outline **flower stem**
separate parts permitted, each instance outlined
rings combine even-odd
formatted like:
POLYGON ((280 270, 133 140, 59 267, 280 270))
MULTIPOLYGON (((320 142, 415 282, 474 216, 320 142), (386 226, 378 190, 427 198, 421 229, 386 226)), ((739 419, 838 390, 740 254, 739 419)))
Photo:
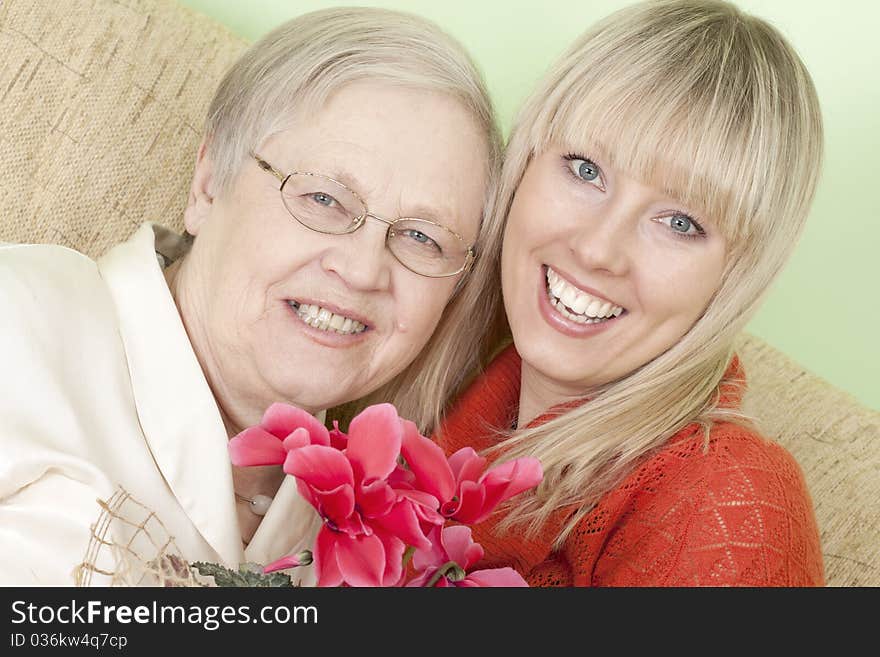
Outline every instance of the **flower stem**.
POLYGON ((405 570, 409 562, 412 558, 416 549, 414 546, 407 546, 402 559, 402 565, 405 570))
POLYGON ((439 568, 432 576, 425 585, 425 587, 432 587, 438 582, 441 577, 445 577, 452 582, 461 581, 466 575, 465 571, 454 561, 448 561, 439 568))

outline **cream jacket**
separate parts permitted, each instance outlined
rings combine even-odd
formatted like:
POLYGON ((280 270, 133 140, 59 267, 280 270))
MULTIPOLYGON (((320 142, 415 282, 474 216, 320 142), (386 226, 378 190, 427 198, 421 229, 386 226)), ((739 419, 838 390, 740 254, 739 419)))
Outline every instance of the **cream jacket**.
MULTIPOLYGON (((294 550, 311 547, 316 515, 297 493, 294 479, 287 477, 247 549, 243 550, 237 519, 226 433, 215 401, 193 351, 154 252, 155 235, 152 224, 144 224, 127 242, 120 244, 96 262, 75 251, 52 245, 0 245, 0 524, 0 585, 72 585, 74 568, 85 560, 93 529, 104 530, 98 500, 109 501, 120 486, 144 507, 128 503, 126 520, 111 522, 107 539, 120 546, 144 544, 144 532, 168 536, 185 560, 217 561, 233 567, 246 560, 265 564, 294 550)), ((119 565, 110 546, 99 546, 99 569, 111 571, 119 565)), ((314 582, 310 569, 295 569, 305 585, 314 582)), ((94 572, 91 584, 110 584, 109 576, 94 572)))

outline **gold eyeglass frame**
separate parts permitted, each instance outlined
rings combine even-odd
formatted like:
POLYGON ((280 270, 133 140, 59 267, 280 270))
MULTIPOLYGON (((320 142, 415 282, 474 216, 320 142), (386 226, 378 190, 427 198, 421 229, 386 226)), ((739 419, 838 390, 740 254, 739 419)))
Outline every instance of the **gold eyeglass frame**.
MULTIPOLYGON (((255 153, 251 151, 250 155, 254 158, 261 169, 269 173, 280 181, 279 191, 282 195, 282 203, 290 215, 301 225, 308 229, 321 234, 336 235, 350 234, 358 230, 366 221, 369 216, 387 225, 385 243, 387 248, 388 239, 394 235, 393 228, 395 223, 405 220, 417 221, 427 223, 442 229, 456 238, 464 245, 466 243, 463 237, 454 231, 440 223, 416 217, 402 217, 392 220, 387 219, 369 211, 367 204, 360 195, 343 183, 325 175, 309 172, 293 171, 285 175, 255 153), (335 232, 320 230, 306 224, 293 213, 284 201, 283 196, 283 190, 286 183, 294 175, 304 175, 327 180, 341 187, 353 195, 362 205, 364 212, 355 218, 347 229, 342 232, 335 232)), ((459 269, 452 273, 433 275, 415 271, 405 263, 389 248, 390 252, 400 264, 413 273, 430 278, 445 278, 468 272, 474 262, 476 255, 473 244, 465 247, 465 261, 459 269)))

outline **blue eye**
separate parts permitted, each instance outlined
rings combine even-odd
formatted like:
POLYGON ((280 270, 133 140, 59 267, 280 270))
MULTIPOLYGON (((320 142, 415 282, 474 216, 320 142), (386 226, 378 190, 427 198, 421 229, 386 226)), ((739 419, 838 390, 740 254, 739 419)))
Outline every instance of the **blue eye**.
POLYGON ((690 216, 680 212, 658 218, 660 222, 670 227, 675 237, 691 239, 706 237, 705 231, 699 223, 690 216))
POLYGON ((336 202, 334 198, 326 193, 321 192, 317 192, 312 195, 312 199, 318 203, 325 206, 329 207, 333 206, 336 202))
POLYGON ((684 233, 688 232, 693 224, 689 217, 678 214, 672 216, 670 219, 670 225, 673 230, 684 233))
POLYGON ((569 154, 564 157, 566 161, 565 165, 568 171, 576 181, 589 183, 593 186, 598 188, 604 191, 604 183, 600 167, 593 161, 586 157, 573 154, 569 154))
POLYGON ((598 169, 595 164, 589 161, 581 161, 578 167, 578 171, 577 172, 580 177, 587 181, 595 180, 598 176, 598 169))

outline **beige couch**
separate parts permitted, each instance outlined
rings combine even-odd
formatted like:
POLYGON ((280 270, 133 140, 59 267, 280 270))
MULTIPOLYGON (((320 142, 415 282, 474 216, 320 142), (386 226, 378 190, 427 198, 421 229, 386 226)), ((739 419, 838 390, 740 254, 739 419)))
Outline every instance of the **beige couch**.
MULTIPOLYGON (((143 220, 159 221, 178 230, 207 103, 221 74, 247 44, 213 21, 165 0, 67 0, 60 2, 5 0, 0 6, 0 241, 63 243, 94 257, 130 234, 143 220)), ((813 497, 821 531, 827 581, 830 586, 878 586, 880 577, 880 413, 865 408, 752 335, 743 337, 741 352, 751 384, 745 403, 768 435, 785 445, 802 465, 813 497)))

